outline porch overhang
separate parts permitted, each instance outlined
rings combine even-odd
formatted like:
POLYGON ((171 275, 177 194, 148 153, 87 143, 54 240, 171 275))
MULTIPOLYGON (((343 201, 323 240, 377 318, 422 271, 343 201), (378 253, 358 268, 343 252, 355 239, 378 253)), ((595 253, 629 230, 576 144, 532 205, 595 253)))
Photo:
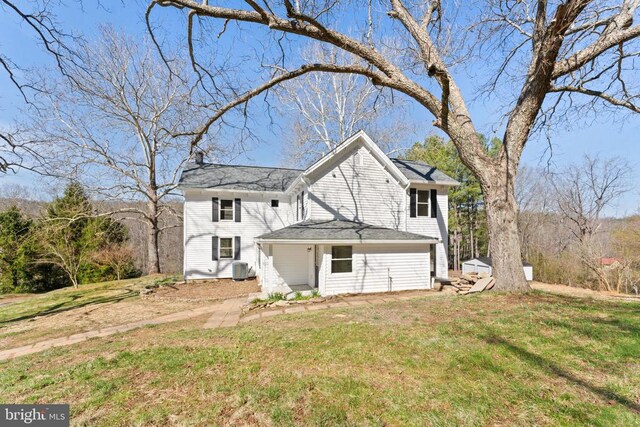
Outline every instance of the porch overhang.
POLYGON ((299 244, 304 245, 329 244, 336 245, 343 244, 347 245, 360 244, 427 244, 442 243, 441 239, 437 238, 353 221, 334 219, 332 220, 308 220, 256 237, 255 242, 261 244, 299 244))
POLYGON ((298 244, 302 245, 323 244, 338 245, 345 244, 343 245, 366 244, 434 244, 443 242, 441 239, 425 237, 425 239, 399 240, 341 240, 337 239, 325 240, 315 240, 293 239, 255 239, 255 242, 259 244, 298 244))

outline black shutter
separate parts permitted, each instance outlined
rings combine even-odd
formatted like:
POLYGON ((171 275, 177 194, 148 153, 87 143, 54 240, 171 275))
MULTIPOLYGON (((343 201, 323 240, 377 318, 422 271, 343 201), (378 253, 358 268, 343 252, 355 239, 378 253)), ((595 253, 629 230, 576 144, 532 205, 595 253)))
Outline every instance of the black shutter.
POLYGON ((305 219, 305 215, 304 198, 304 191, 302 191, 301 194, 301 219, 303 220, 305 219))
POLYGON ((235 222, 241 222, 241 200, 240 198, 236 198, 234 202, 235 210, 235 222))
POLYGON ((218 198, 212 198, 212 221, 214 222, 218 222, 219 220, 219 202, 218 198))
POLYGON ((212 259, 213 261, 217 261, 218 259, 219 250, 218 245, 219 247, 219 241, 218 236, 212 236, 212 259))
POLYGON ((416 201, 417 195, 417 190, 414 188, 410 188, 410 217, 414 218, 415 217, 417 216, 417 205, 416 201))
POLYGON ((437 218, 437 212, 438 208, 437 203, 437 190, 435 189, 431 189, 431 201, 430 199, 431 205, 431 217, 433 218, 437 218))
POLYGON ((235 236, 234 249, 234 260, 240 260, 241 258, 241 237, 239 236, 235 236))

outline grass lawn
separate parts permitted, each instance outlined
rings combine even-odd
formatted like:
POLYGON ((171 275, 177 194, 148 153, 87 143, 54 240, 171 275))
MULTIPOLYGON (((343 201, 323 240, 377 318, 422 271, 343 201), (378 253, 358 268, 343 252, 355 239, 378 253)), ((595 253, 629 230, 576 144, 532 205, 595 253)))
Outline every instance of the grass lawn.
POLYGON ((434 297, 355 308, 345 308, 280 316, 227 329, 200 330, 204 319, 145 328, 104 339, 93 340, 0 364, 0 392, 4 403, 41 402, 70 403, 74 425, 392 425, 594 425, 609 426, 640 425, 640 304, 597 301, 535 293, 528 295, 481 295, 466 297, 439 295, 434 297))
MULTIPOLYGON (((158 277, 148 277, 83 285, 76 289, 69 287, 41 294, 22 294, 18 296, 5 296, 0 302, 9 302, 0 306, 0 348, 9 348, 31 343, 42 339, 53 338, 87 330, 96 329, 107 324, 118 324, 126 322, 131 316, 134 320, 143 315, 155 315, 155 311, 147 314, 139 297, 139 291, 143 286, 153 283, 158 277)), ((168 310, 178 311, 180 306, 158 311, 163 314, 168 310)))

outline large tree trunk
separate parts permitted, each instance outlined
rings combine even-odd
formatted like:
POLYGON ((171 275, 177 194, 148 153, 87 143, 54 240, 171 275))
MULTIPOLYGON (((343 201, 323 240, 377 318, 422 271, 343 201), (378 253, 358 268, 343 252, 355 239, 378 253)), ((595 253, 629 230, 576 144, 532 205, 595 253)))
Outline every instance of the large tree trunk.
POLYGON ((147 265, 148 274, 156 274, 161 273, 159 251, 159 233, 157 221, 155 221, 149 224, 149 229, 147 242, 148 246, 148 267, 147 265))
POLYGON ((491 254, 493 269, 493 274, 496 279, 495 290, 501 291, 524 292, 529 291, 530 287, 524 275, 517 221, 518 207, 515 197, 513 180, 505 178, 506 174, 496 171, 491 178, 492 182, 488 185, 483 185, 489 235, 489 250, 491 254))
POLYGON ((148 223, 148 232, 147 241, 148 259, 147 270, 148 274, 157 274, 161 273, 159 249, 159 237, 160 229, 159 231, 158 211, 157 198, 154 190, 150 195, 151 201, 148 202, 148 210, 149 214, 148 223))

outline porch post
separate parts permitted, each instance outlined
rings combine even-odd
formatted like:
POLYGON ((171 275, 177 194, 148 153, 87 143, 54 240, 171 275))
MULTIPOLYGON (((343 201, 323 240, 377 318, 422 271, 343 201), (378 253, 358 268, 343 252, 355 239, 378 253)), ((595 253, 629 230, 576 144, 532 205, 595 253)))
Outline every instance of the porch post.
POLYGON ((308 280, 307 285, 313 288, 315 284, 315 245, 305 245, 305 250, 307 250, 308 274, 308 280))

